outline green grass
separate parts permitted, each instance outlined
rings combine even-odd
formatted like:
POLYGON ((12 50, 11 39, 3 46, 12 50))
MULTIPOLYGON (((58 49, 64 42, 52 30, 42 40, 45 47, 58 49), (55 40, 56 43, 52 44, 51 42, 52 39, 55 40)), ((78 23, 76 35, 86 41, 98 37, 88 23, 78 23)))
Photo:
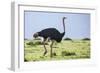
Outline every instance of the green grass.
POLYGON ((38 61, 53 60, 61 60, 76 59, 85 59, 90 58, 90 40, 72 40, 74 41, 66 40, 62 40, 62 42, 60 43, 55 43, 53 46, 53 56, 54 54, 53 58, 50 58, 50 49, 49 45, 50 47, 50 41, 47 46, 46 44, 46 47, 48 51, 49 52, 45 55, 47 56, 43 56, 44 48, 42 44, 40 44, 40 40, 25 40, 24 45, 24 49, 25 47, 24 51, 25 55, 24 53, 24 58, 25 62, 34 61, 38 61))

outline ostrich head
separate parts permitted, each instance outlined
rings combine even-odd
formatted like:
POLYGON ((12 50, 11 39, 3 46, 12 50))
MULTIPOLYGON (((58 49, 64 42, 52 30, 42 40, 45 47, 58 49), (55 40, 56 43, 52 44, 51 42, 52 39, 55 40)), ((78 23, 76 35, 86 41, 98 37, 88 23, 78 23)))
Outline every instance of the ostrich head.
POLYGON ((32 35, 34 36, 32 37, 37 38, 39 36, 38 32, 32 35))
POLYGON ((67 17, 63 17, 63 19, 67 19, 67 17))

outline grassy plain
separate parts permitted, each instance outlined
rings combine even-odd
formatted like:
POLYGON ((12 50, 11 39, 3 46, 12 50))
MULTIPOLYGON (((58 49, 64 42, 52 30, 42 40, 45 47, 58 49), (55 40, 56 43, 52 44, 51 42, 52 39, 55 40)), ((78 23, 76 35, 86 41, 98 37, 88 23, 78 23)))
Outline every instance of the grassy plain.
POLYGON ((43 56, 44 49, 43 44, 39 41, 41 40, 25 40, 24 43, 24 60, 25 62, 29 62, 34 61, 32 62, 37 61, 45 61, 50 60, 48 61, 53 60, 61 60, 76 59, 86 59, 90 58, 90 40, 62 40, 62 42, 60 43, 56 43, 55 41, 55 44, 53 46, 53 58, 50 58, 50 42, 46 44, 46 49, 47 47, 48 53, 47 52, 46 56, 43 56))

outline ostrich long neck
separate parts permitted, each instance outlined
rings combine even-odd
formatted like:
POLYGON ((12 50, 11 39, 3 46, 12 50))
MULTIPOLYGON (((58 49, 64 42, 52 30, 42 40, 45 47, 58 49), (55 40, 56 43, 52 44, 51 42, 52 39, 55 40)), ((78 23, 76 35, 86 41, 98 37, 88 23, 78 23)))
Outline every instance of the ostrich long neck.
POLYGON ((65 32, 65 21, 64 23, 65 17, 63 17, 63 24, 64 34, 65 32))
POLYGON ((67 17, 63 17, 63 25, 64 32, 62 33, 61 34, 61 38, 63 38, 65 34, 65 22, 64 21, 66 18, 67 17))

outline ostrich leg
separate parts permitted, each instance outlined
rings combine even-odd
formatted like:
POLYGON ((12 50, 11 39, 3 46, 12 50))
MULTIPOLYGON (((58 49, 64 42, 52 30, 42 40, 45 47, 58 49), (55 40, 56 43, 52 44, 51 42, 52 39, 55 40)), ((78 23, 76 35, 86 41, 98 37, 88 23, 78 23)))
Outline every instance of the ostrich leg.
POLYGON ((52 59, 52 52, 53 48, 52 48, 54 41, 53 39, 52 42, 50 46, 51 50, 50 51, 50 56, 52 59))
POLYGON ((43 56, 45 56, 47 52, 47 50, 45 44, 46 39, 44 39, 43 43, 44 47, 44 51, 45 49, 43 56))

